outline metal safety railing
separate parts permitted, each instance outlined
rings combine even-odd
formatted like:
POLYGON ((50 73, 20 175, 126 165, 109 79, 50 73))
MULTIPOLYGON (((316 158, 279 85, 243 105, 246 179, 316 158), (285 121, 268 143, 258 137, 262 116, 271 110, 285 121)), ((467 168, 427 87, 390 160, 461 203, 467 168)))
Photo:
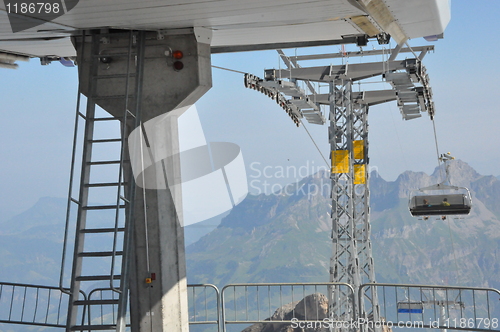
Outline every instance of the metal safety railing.
POLYGON ((189 325, 212 325, 216 326, 217 331, 221 331, 221 315, 220 294, 219 290, 215 285, 209 284, 193 284, 187 285, 188 293, 188 305, 189 325))
MULTIPOLYGON (((305 322, 316 327, 340 326, 344 323, 357 323, 360 327, 375 328, 384 326, 402 328, 425 328, 491 332, 500 330, 500 291, 492 288, 373 283, 361 285, 356 295, 352 286, 344 283, 249 283, 227 285, 219 292, 218 288, 211 284, 196 284, 187 286, 189 321, 191 327, 212 325, 214 331, 225 332, 236 325, 275 324, 275 329, 282 325, 294 324, 298 326, 305 322), (379 301, 380 321, 376 322, 365 316, 355 317, 339 312, 330 312, 336 306, 329 304, 339 296, 347 297, 352 309, 357 304, 360 314, 373 311, 368 300, 363 303, 363 297, 376 291, 379 301)), ((56 287, 0 282, 0 323, 20 324, 60 328, 66 328, 69 295, 56 287)), ((109 288, 95 289, 89 296, 80 291, 80 301, 89 303, 79 319, 83 324, 112 325, 116 319, 117 304, 113 301, 97 303, 108 298, 113 291, 109 288)))
POLYGON ((323 324, 332 323, 332 320, 343 319, 343 313, 329 313, 329 302, 332 292, 341 292, 347 296, 353 307, 355 303, 354 290, 350 285, 343 283, 259 283, 255 284, 234 284, 225 286, 221 293, 222 319, 223 331, 226 331, 226 324, 297 324, 301 321, 307 321, 312 324, 323 327, 323 324))
MULTIPOLYGON (((67 316, 69 296, 67 290, 63 291, 58 287, 0 282, 0 323, 29 325, 62 328, 67 328, 67 316)), ((209 284, 188 285, 189 325, 206 324, 216 325, 217 332, 220 328, 220 292, 216 286, 209 284)), ((111 300, 106 304, 106 299, 119 297, 111 288, 99 288, 93 290, 88 296, 81 290, 80 302, 85 302, 83 315, 79 319, 82 325, 116 325, 118 304, 111 300)), ((130 326, 130 318, 127 314, 126 321, 126 327, 130 326)))
MULTIPOLYGON (((118 299, 119 295, 111 288, 95 288, 88 295, 87 311, 86 322, 89 326, 94 326, 98 325, 103 326, 116 326, 119 315, 118 311, 119 307, 118 299)), ((126 326, 130 326, 130 318, 127 314, 125 318, 124 316, 126 326)))
MULTIPOLYGON (((66 328, 67 311, 69 296, 58 287, 2 282, 0 284, 0 323, 18 324, 66 328)), ((79 292, 83 299, 86 300, 86 293, 79 292)))
POLYGON ((373 308, 364 307, 361 298, 368 287, 370 292, 377 292, 379 302, 380 314, 383 318, 383 322, 371 322, 390 327, 423 328, 448 329, 472 331, 500 331, 500 292, 492 288, 464 287, 396 284, 365 284, 360 287, 358 294, 358 303, 360 312, 368 312, 373 308))

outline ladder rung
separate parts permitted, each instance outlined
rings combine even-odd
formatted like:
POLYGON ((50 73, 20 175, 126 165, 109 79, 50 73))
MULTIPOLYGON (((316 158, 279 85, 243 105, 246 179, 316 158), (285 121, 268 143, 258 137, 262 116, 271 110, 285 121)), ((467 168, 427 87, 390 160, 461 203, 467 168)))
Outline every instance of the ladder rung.
POLYGON ((86 184, 85 187, 108 187, 119 186, 119 185, 123 186, 127 185, 127 182, 117 183, 119 182, 112 182, 108 183, 98 183, 86 184))
MULTIPOLYGON (((104 165, 115 164, 119 164, 122 162, 119 160, 115 160, 111 161, 99 161, 89 162, 86 164, 91 165, 104 165)), ((122 161, 125 162, 126 162, 126 160, 122 161)))
POLYGON ((120 120, 120 121, 124 118, 122 117, 105 117, 101 118, 93 118, 89 120, 96 121, 113 121, 120 120))
POLYGON ((89 142, 94 143, 107 143, 116 142, 120 142, 123 140, 120 138, 117 138, 113 139, 101 139, 89 140, 89 142))
MULTIPOLYGON (((76 277, 76 280, 79 281, 95 281, 110 280, 110 276, 108 275, 95 275, 93 276, 80 276, 76 277)), ((121 275, 114 275, 113 278, 113 280, 119 280, 121 279, 121 275)))
POLYGON ((73 326, 69 329, 71 330, 74 331, 85 331, 104 330, 116 330, 116 325, 78 325, 77 326, 73 326))
POLYGON ((130 200, 125 197, 121 195, 120 194, 120 199, 126 202, 126 203, 130 203, 130 200))
MULTIPOLYGON (((83 233, 113 233, 115 232, 115 228, 97 228, 95 229, 84 229, 79 232, 83 233)), ((121 232, 122 232, 126 229, 124 228, 117 228, 116 231, 121 232)))
MULTIPOLYGON (((88 165, 105 165, 116 164, 120 164, 120 160, 114 160, 110 161, 99 161, 87 162, 88 165)), ((123 163, 127 163, 131 161, 128 160, 123 160, 123 163)))
POLYGON ((95 305, 118 304, 120 300, 116 299, 100 299, 98 300, 79 300, 74 302, 74 305, 95 305))
POLYGON ((123 205, 97 205, 95 206, 87 206, 82 208, 85 210, 99 210, 116 209, 117 207, 120 208, 124 208, 127 206, 123 205))
MULTIPOLYGON (((113 252, 112 251, 108 251, 104 252, 84 252, 77 254, 81 257, 109 257, 113 256, 113 252)), ((123 251, 116 251, 114 255, 119 256, 123 255, 123 251)))
POLYGON ((129 110, 127 110, 127 114, 133 117, 134 118, 136 118, 136 115, 134 114, 129 110))

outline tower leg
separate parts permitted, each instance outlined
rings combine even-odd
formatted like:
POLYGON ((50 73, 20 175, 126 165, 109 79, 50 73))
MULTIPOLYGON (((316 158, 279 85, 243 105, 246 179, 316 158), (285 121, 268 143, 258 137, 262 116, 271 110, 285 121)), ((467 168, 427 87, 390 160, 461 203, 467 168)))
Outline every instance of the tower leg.
MULTIPOLYGON (((331 104, 330 109, 330 122, 329 137, 332 153, 332 253, 330 272, 330 282, 344 282, 352 285, 356 295, 362 284, 375 282, 375 276, 370 237, 371 232, 369 206, 368 157, 368 106, 356 104, 351 98, 352 82, 346 80, 339 86, 335 86, 333 81, 330 85, 331 104)), ((365 308, 364 303, 368 301, 371 305, 371 312, 359 312, 358 305, 349 304, 349 298, 336 287, 330 295, 330 313, 333 318, 340 318, 348 320, 360 318, 379 322, 378 300, 375 290, 367 288, 361 299, 361 308, 365 308)), ((365 326, 361 326, 362 331, 369 331, 365 326)))

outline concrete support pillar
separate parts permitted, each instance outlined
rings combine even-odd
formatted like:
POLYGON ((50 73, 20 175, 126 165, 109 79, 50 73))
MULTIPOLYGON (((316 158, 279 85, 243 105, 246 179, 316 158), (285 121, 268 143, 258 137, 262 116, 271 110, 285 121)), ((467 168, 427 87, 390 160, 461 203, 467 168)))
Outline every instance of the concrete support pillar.
MULTIPOLYGON (((96 103, 115 117, 122 117, 125 107, 137 118, 130 117, 129 122, 131 167, 127 172, 133 171, 137 185, 133 204, 134 214, 129 277, 132 332, 154 331, 185 332, 189 331, 184 238, 182 219, 174 204, 174 199, 180 199, 180 186, 173 186, 180 181, 179 159, 170 157, 179 152, 177 119, 188 106, 194 104, 211 86, 210 31, 202 29, 181 29, 172 31, 131 33, 128 38, 121 32, 120 37, 114 38, 112 34, 102 37, 99 53, 108 57, 102 64, 97 75, 110 75, 114 77, 98 81, 97 93, 102 97, 123 95, 127 85, 119 76, 129 73, 129 98, 97 98, 96 103), (133 50, 133 56, 128 60, 119 60, 119 54, 125 53, 130 46, 133 50), (182 59, 175 59, 171 54, 176 51, 182 51, 182 59), (177 60, 183 64, 174 64, 177 60)), ((91 77, 89 62, 92 56, 89 46, 85 53, 88 60, 80 59, 80 81, 84 93, 91 77)))

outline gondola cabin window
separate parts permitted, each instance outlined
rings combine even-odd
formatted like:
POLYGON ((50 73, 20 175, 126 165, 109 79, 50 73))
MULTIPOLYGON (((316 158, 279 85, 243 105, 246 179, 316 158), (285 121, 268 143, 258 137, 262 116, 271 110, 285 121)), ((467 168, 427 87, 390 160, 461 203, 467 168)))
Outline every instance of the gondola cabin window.
POLYGON ((471 207, 471 202, 469 194, 450 194, 428 195, 416 195, 411 198, 410 203, 410 213, 414 216, 439 215, 466 215, 470 213, 471 207))

